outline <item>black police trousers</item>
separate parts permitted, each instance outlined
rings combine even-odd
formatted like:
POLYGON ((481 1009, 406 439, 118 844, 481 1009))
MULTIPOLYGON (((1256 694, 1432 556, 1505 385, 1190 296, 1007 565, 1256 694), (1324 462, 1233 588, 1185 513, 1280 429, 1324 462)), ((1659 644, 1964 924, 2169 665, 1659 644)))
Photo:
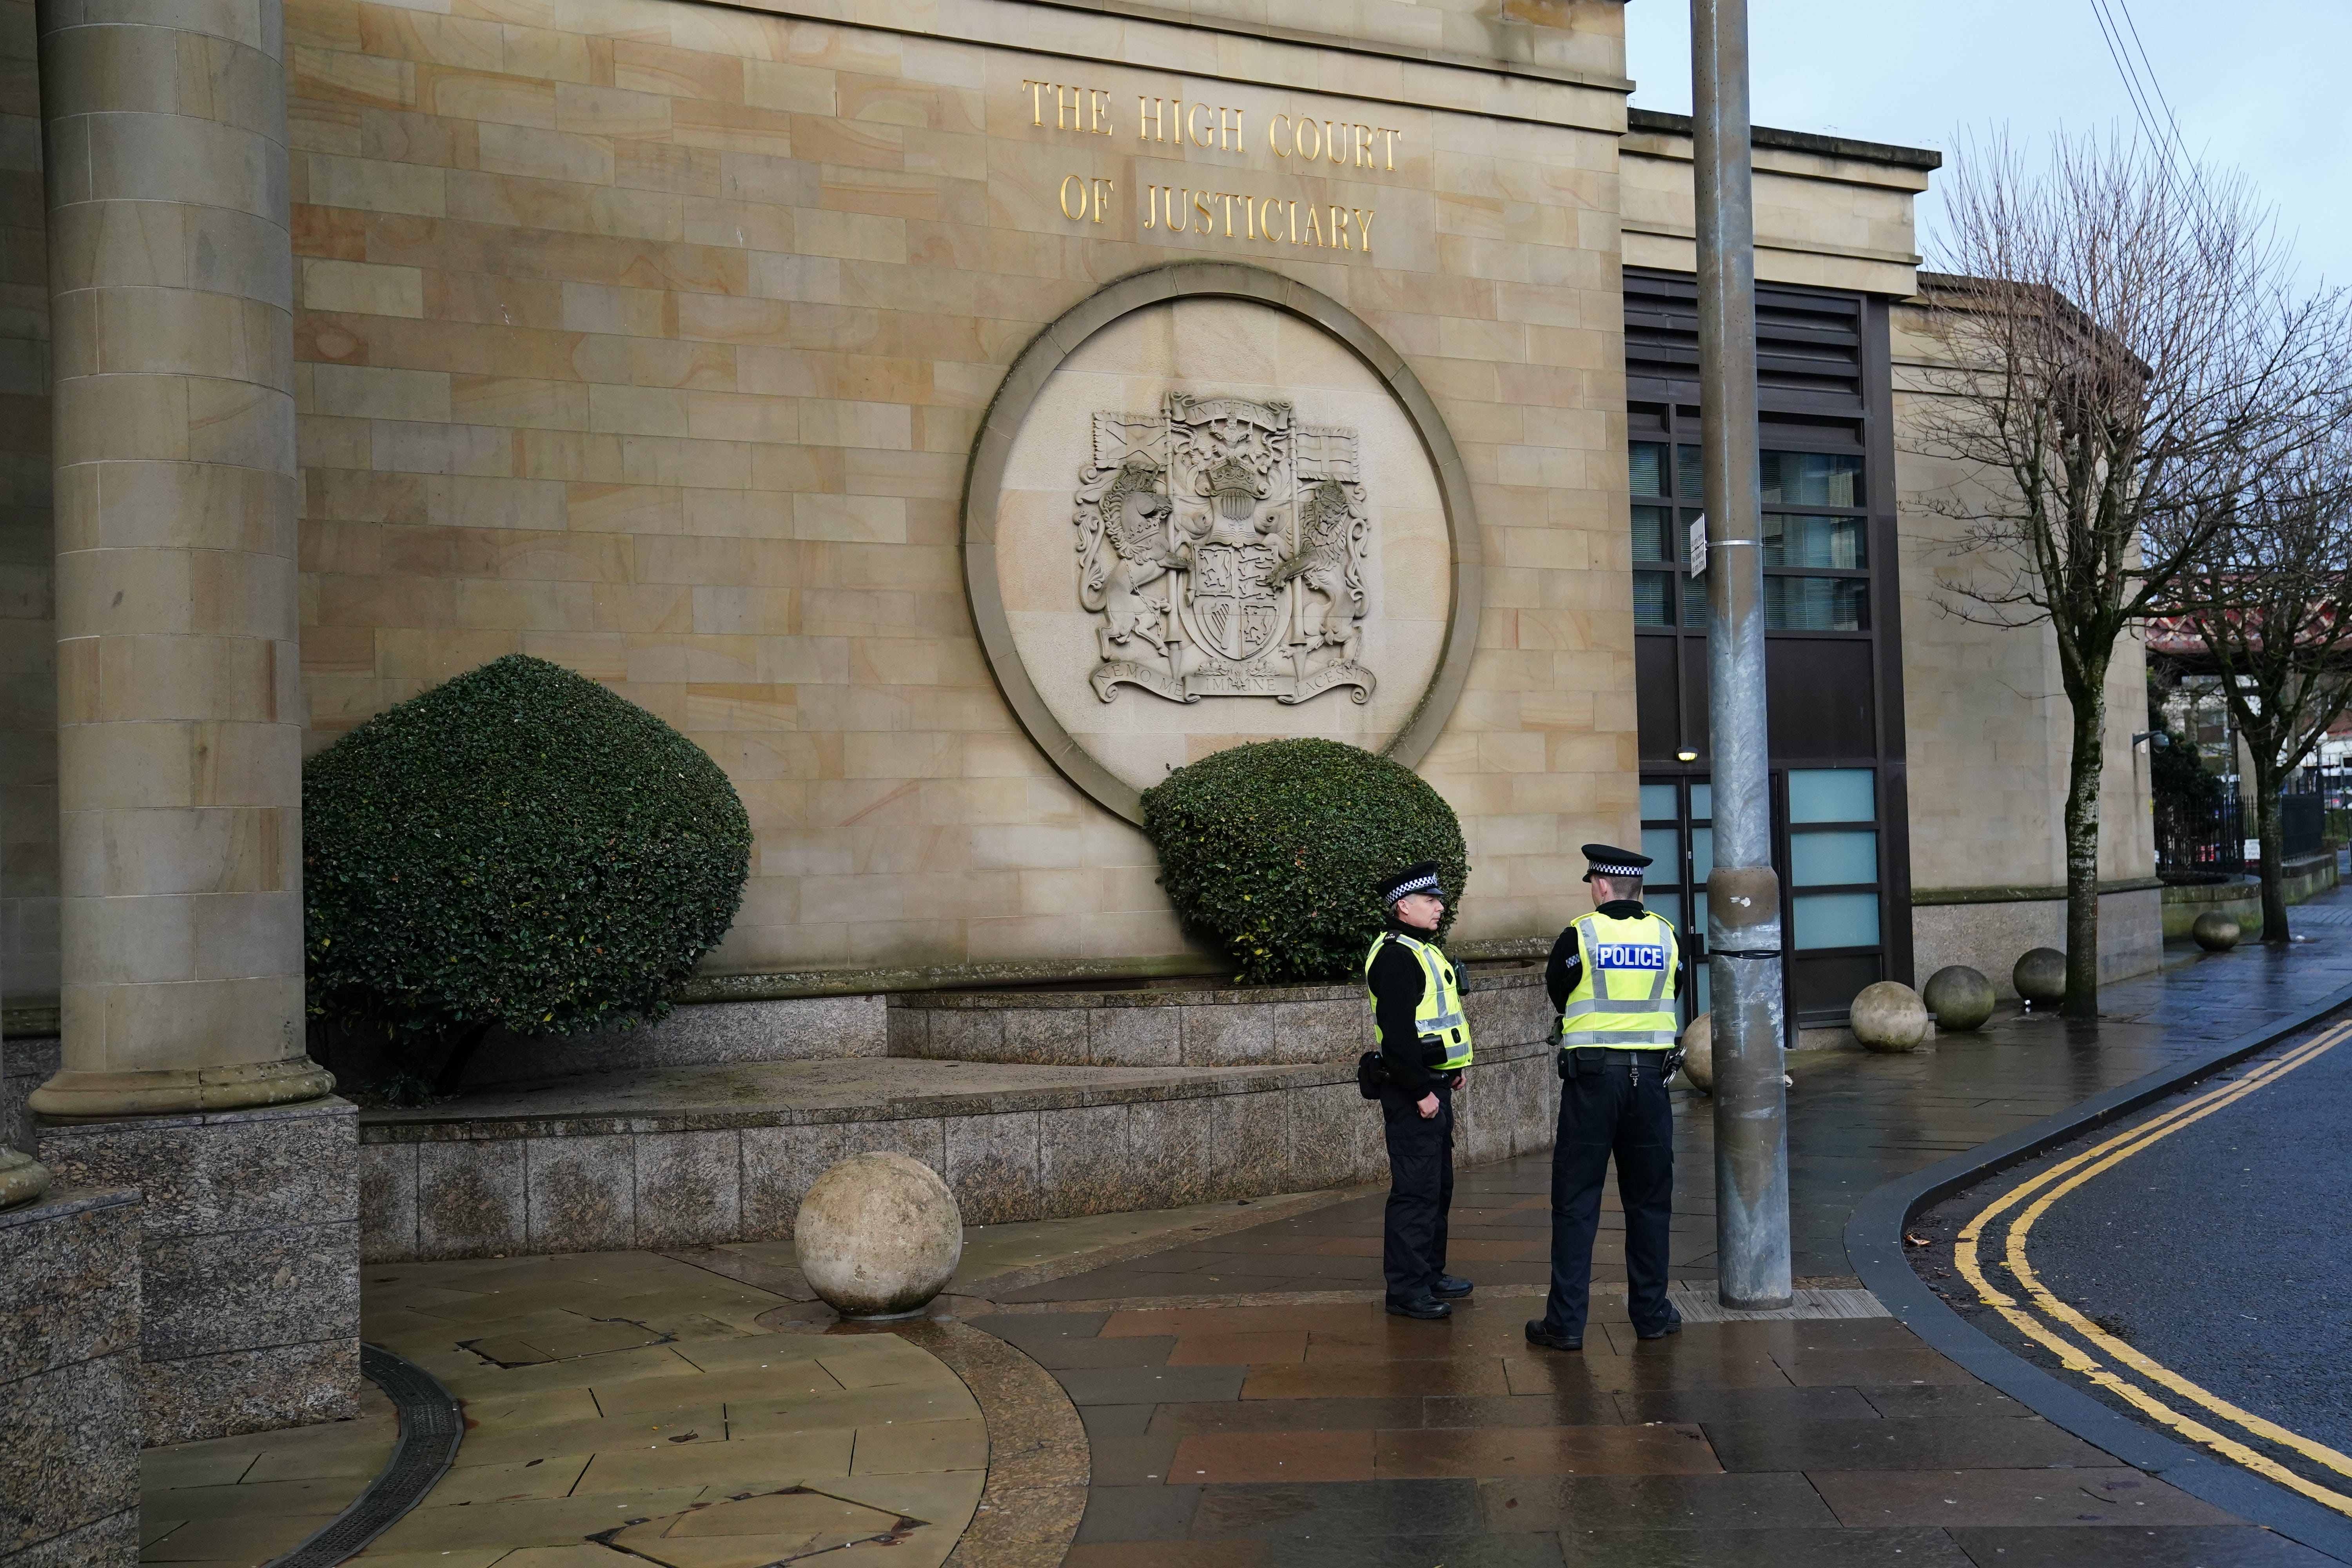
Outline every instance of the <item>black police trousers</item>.
POLYGON ((1392 1182, 1384 1215, 1383 1266, 1388 1300, 1405 1302, 1432 1294, 1445 1263, 1448 1217, 1454 1184, 1452 1089, 1448 1079, 1438 1079, 1433 1089, 1441 1103, 1435 1117, 1422 1118, 1414 1101, 1396 1088, 1384 1089, 1380 1099, 1392 1182))
POLYGON ((1629 1312, 1637 1332, 1659 1330, 1676 1317, 1666 1297, 1673 1173, 1673 1120, 1662 1065, 1617 1063, 1600 1064, 1580 1076, 1563 1078, 1552 1176, 1551 1280, 1545 1317, 1548 1329, 1581 1337, 1588 1320, 1591 1258, 1606 1169, 1613 1153, 1624 1224, 1624 1254, 1629 1287, 1629 1312))

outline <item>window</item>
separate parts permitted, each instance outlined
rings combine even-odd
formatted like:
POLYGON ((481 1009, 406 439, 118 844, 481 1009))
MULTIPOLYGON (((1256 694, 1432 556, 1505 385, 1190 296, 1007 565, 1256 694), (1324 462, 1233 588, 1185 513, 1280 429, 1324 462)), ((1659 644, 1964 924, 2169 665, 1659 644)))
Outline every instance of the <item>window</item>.
MULTIPOLYGON (((1768 630, 1861 633, 1869 631, 1869 565, 1862 458, 1858 454, 1775 449, 1762 451, 1759 461, 1768 630)), ((1689 575, 1689 529, 1703 514, 1703 463, 1696 442, 1642 439, 1628 443, 1635 622, 1643 628, 1703 630, 1707 619, 1706 580, 1689 575)), ((1665 408, 1659 414, 1676 431, 1696 421, 1685 410, 1665 408)))

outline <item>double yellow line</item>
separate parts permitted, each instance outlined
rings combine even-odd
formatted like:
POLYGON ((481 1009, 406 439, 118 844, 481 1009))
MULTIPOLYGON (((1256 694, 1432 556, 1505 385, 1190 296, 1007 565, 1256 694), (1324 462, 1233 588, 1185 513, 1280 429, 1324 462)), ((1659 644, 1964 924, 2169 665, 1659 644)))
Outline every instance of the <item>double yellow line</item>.
POLYGON ((2026 1250, 2032 1226, 2059 1199, 2147 1148, 2305 1066, 2352 1035, 2352 1022, 2339 1024, 2232 1082, 2221 1084, 2066 1160, 2009 1191, 1967 1222, 1955 1243, 1956 1268, 1981 1299, 2024 1335, 2057 1354, 2063 1366, 2123 1398, 2168 1427, 2339 1512, 2352 1516, 2352 1495, 2315 1483, 2165 1399, 2156 1389, 2198 1407, 2220 1423, 2276 1446, 2352 1481, 2352 1458, 2252 1414, 2182 1377, 2090 1321, 2043 1286, 2031 1266, 2026 1250), (2025 1294, 2022 1301, 1990 1282, 1979 1259, 1980 1247, 2005 1226, 2000 1258, 2025 1294))

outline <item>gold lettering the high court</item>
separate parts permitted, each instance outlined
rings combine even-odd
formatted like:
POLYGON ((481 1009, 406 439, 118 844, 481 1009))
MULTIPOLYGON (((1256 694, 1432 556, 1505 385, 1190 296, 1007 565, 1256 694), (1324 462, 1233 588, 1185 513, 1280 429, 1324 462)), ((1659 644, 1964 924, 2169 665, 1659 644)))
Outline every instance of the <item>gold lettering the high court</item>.
MULTIPOLYGON (((1376 209, 1281 195, 1149 184, 1141 187, 1140 231, 1197 235, 1237 242, 1305 246, 1370 254, 1376 209)), ((1266 146, 1292 172, 1302 174, 1326 166, 1392 174, 1402 130, 1300 115, 1275 114, 1267 121, 1266 146)), ((1136 137, 1149 153, 1161 146, 1186 146, 1219 152, 1244 151, 1244 111, 1237 107, 1138 95, 1136 137)), ((1117 136, 1109 89, 1024 79, 1032 125, 1069 134, 1117 136)), ((1116 184, 1108 178, 1071 173, 1061 183, 1058 203, 1064 218, 1097 226, 1115 209, 1116 184)))

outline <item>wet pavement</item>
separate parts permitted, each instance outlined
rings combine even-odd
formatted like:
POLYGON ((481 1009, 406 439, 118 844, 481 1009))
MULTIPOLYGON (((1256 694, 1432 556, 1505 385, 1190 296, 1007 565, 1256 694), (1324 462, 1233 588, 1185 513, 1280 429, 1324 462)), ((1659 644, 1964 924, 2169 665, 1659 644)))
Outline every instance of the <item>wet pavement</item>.
MULTIPOLYGON (((1085 1418, 1095 1468, 1088 1506, 1068 1568, 1186 1568, 1343 1563, 1356 1568, 1475 1568, 1484 1564, 1847 1563, 2285 1565, 2335 1561, 2224 1513, 2068 1435, 1962 1371, 1889 1319, 1696 1324, 1663 1342, 1633 1343, 1619 1292, 1601 1291, 1584 1352, 1568 1356, 1527 1346, 1520 1324, 1540 1310, 1549 1161, 1536 1157, 1457 1173, 1452 1267, 1481 1282, 1478 1295, 1447 1324, 1390 1319, 1380 1307, 1379 1194, 992 1295, 1001 1310, 974 1320, 1050 1368, 1085 1418)), ((1984 1029, 1905 1057, 1804 1052, 1790 1060, 1792 1237, 1800 1282, 1850 1287, 1841 1232, 1856 1202, 1879 1184, 1967 1150, 2352 985, 2352 930, 2313 922, 2310 944, 2175 959, 2163 973, 2108 987, 2095 1024, 2004 1013, 1984 1029)), ((1677 1209, 1671 1266, 1679 1284, 1713 1277, 1712 1138, 1706 1100, 1677 1095, 1677 1209)), ((1612 1194, 1596 1258, 1596 1279, 1622 1281, 1612 1194)))

